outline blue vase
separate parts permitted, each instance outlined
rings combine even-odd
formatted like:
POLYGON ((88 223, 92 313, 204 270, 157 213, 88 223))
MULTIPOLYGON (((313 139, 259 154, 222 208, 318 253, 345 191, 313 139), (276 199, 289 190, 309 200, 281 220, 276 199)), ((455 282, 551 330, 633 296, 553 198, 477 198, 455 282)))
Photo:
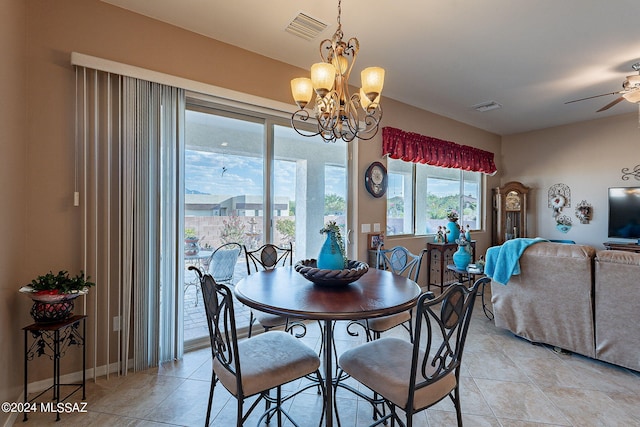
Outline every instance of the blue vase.
POLYGON ((458 269, 465 270, 471 261, 471 255, 465 246, 459 246, 457 251, 453 255, 453 260, 455 265, 458 269))
POLYGON ((451 221, 446 224, 446 226, 448 231, 447 236, 447 238, 448 242, 453 243, 458 239, 459 239, 460 234, 460 230, 459 226, 457 222, 451 221))
POLYGON ((344 269, 344 257, 340 249, 335 232, 327 232, 325 240, 320 250, 317 261, 317 268, 321 269, 336 270, 340 270, 344 269))

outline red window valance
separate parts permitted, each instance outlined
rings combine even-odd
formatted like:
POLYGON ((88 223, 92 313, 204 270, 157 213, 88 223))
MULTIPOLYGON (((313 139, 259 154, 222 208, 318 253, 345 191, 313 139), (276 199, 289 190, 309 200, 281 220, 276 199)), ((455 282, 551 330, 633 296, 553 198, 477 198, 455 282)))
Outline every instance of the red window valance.
POLYGON ((410 132, 406 132, 395 128, 383 127, 383 154, 395 159, 399 159, 410 162, 427 164, 437 166, 480 172, 491 175, 497 171, 494 161, 494 154, 480 149, 410 132))

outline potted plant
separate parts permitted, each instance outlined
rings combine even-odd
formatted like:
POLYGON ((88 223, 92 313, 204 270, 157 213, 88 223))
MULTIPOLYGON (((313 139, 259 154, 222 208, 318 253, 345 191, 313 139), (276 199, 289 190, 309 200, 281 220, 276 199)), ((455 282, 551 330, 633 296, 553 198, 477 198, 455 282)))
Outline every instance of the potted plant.
POLYGON ((27 285, 22 287, 19 291, 30 297, 35 302, 31 309, 31 314, 36 322, 55 322, 64 320, 72 315, 74 304, 74 299, 79 296, 88 293, 89 288, 96 285, 82 272, 74 277, 70 276, 68 272, 63 270, 54 275, 52 272, 38 276, 27 285))
POLYGON ((200 239, 197 237, 196 232, 194 228, 185 228, 185 236, 184 240, 185 244, 184 249, 186 256, 194 256, 199 252, 200 248, 198 243, 200 239))
POLYGON ((197 236, 194 228, 185 228, 185 242, 197 242, 199 239, 197 236))

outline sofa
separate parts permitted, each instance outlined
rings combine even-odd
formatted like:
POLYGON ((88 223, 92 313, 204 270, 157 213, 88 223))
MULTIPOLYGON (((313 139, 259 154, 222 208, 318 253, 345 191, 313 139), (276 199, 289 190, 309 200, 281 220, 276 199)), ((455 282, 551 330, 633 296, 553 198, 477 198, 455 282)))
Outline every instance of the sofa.
POLYGON ((596 250, 592 246, 546 242, 538 242, 525 249, 519 259, 520 273, 510 277, 506 285, 492 281, 491 286, 495 325, 533 342, 546 344, 640 372, 640 275, 640 253, 612 250, 596 250))

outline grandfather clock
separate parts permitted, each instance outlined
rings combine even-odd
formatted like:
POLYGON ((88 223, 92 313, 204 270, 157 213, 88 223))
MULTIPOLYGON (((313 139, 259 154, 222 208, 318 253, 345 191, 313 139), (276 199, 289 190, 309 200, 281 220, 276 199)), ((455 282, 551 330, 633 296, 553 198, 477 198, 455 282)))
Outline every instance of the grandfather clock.
POLYGON ((513 181, 507 183, 503 186, 497 187, 493 190, 493 228, 492 245, 501 245, 507 240, 520 237, 527 237, 527 195, 530 188, 518 182, 513 181))

